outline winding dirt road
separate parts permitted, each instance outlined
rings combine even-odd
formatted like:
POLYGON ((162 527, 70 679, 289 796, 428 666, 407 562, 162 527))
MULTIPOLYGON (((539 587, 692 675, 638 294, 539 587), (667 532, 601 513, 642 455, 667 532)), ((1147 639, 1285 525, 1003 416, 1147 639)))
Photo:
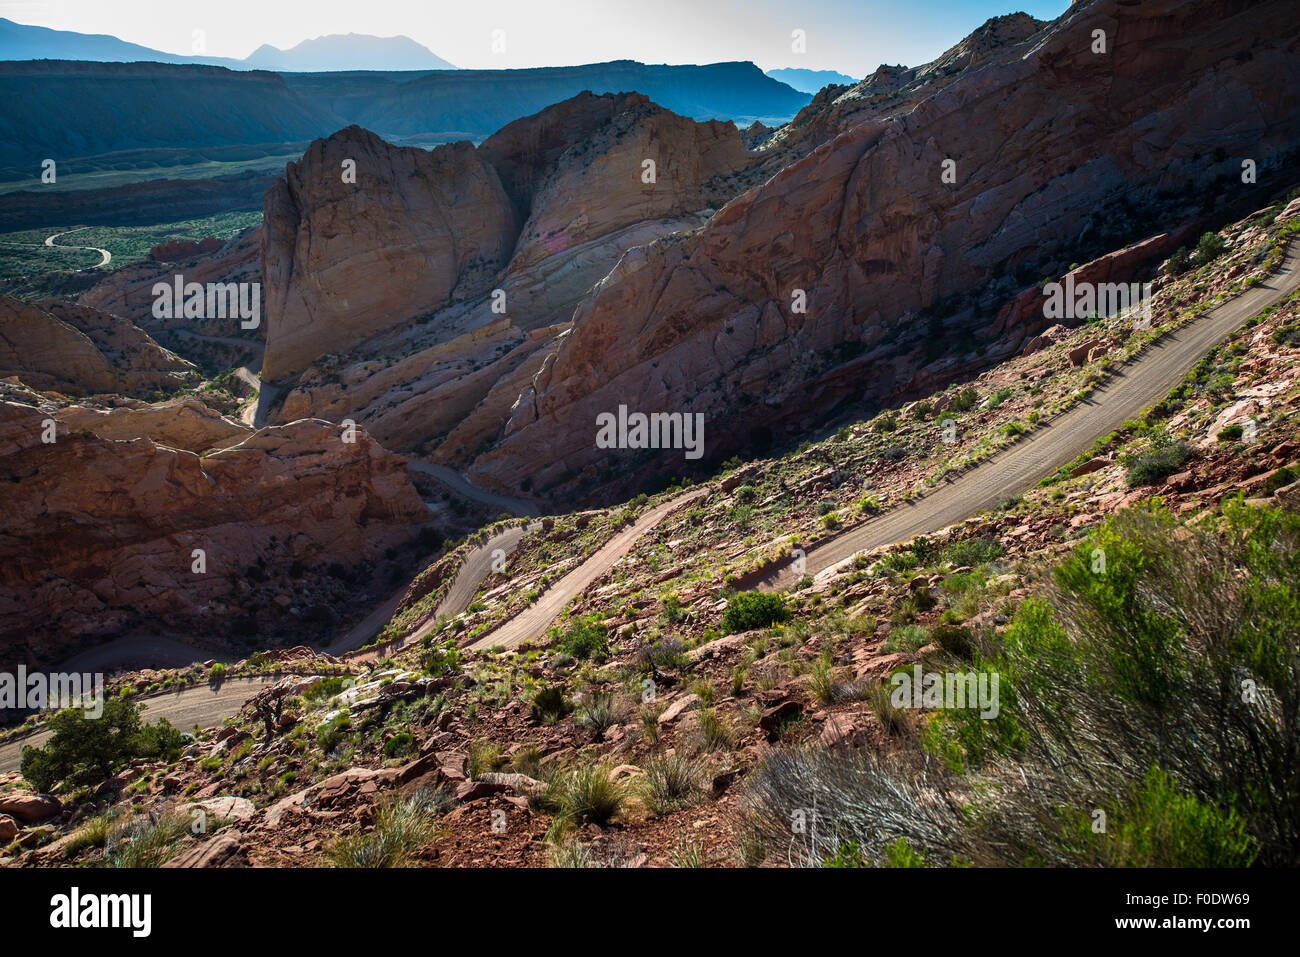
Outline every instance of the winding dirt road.
POLYGON ((111 252, 104 248, 63 244, 58 244, 53 241, 58 237, 89 228, 88 226, 81 226, 50 235, 41 244, 33 243, 22 243, 6 241, 0 244, 8 246, 17 246, 27 248, 45 248, 43 247, 92 251, 100 254, 101 258, 99 262, 87 267, 82 267, 80 271, 87 271, 104 267, 108 265, 112 258, 111 252))
POLYGON ((468 646, 468 650, 480 651, 495 647, 513 648, 525 641, 542 637, 567 604, 615 565, 642 536, 654 528, 670 513, 706 493, 708 489, 695 489, 654 507, 642 515, 630 526, 617 534, 578 567, 550 587, 533 605, 468 646))
POLYGON ((537 507, 534 503, 482 489, 471 484, 465 477, 455 470, 447 466, 410 458, 407 465, 408 469, 430 476, 464 497, 501 509, 511 514, 523 517, 530 517, 537 514, 537 507))
MULTIPOLYGON (((820 545, 806 556, 807 573, 824 573, 862 551, 947 527, 1020 492, 1075 458, 1081 449, 1160 399, 1210 350, 1248 318, 1300 288, 1300 243, 1292 243, 1277 274, 1162 338, 1096 390, 1090 398, 1032 433, 1030 437, 907 506, 897 508, 820 545)), ((542 637, 567 604, 604 574, 671 511, 706 493, 698 488, 652 508, 549 589, 535 604, 469 646, 470 651, 511 646, 542 637)), ((264 684, 273 678, 228 680, 220 689, 194 688, 150 702, 149 718, 166 717, 177 727, 212 726, 237 711, 256 688, 245 682, 264 684)), ((463 612, 491 565, 491 550, 505 545, 492 539, 470 555, 439 609, 439 615, 463 612)), ((0 772, 16 769, 23 744, 40 744, 41 734, 0 746, 0 772)), ((798 576, 788 567, 759 584, 768 589, 788 587, 798 576)), ((438 477, 444 467, 419 463, 416 468, 438 477)), ((526 533, 516 526, 493 538, 526 533)), ((403 643, 423 637, 431 622, 403 643)), ((466 489, 482 492, 460 479, 466 489)))
MULTIPOLYGON (((1165 336, 1120 370, 1086 400, 1032 432, 1029 437, 907 505, 900 506, 822 544, 807 554, 805 573, 815 575, 828 572, 857 553, 946 528, 1019 493, 1076 458, 1082 449, 1164 397, 1197 362, 1246 320, 1300 288, 1300 242, 1292 242, 1279 271, 1270 278, 1165 336)), ((800 577, 790 565, 756 583, 761 590, 786 589, 800 577)))

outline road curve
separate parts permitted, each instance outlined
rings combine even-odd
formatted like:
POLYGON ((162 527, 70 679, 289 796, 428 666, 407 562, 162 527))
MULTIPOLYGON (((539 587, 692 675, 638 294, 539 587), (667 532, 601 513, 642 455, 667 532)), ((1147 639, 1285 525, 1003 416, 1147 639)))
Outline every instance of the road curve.
POLYGON ((536 515, 538 510, 536 504, 480 488, 471 484, 463 475, 448 466, 426 462, 415 458, 409 458, 407 468, 429 476, 450 488, 462 496, 522 517, 530 517, 536 515))
MULTIPOLYGON (((450 587, 431 617, 414 632, 358 655, 348 655, 353 661, 375 661, 417 643, 436 628, 440 619, 453 617, 465 611, 492 569, 494 554, 499 548, 507 556, 515 550, 523 536, 540 528, 540 522, 527 526, 514 526, 504 529, 467 553, 450 587)), ((392 619, 409 587, 409 583, 346 636, 327 650, 333 654, 359 647, 372 638, 392 619), (368 630, 368 636, 358 640, 358 629, 368 630)))
MULTIPOLYGON (((1300 288, 1300 243, 1291 243, 1280 269, 1267 280, 1160 338, 1139 357, 1115 373, 1086 400, 1031 433, 1029 437, 909 504, 901 505, 807 552, 804 573, 816 576, 851 558, 856 553, 941 530, 1019 493, 1076 458, 1082 449, 1164 397, 1204 355, 1247 319, 1300 288)), ((762 590, 786 589, 800 577, 790 565, 755 583, 762 590)))
MULTIPOLYGON (((214 727, 226 718, 238 712, 245 702, 262 688, 279 679, 273 676, 262 676, 254 678, 230 678, 215 689, 208 685, 195 686, 171 694, 143 699, 147 707, 142 716, 147 723, 166 718, 181 731, 191 731, 196 724, 201 728, 214 727)), ((0 773, 9 773, 18 769, 23 747, 29 745, 40 747, 50 738, 49 732, 39 732, 0 745, 0 773)))
POLYGON ((112 258, 111 254, 107 249, 85 246, 75 246, 64 244, 57 244, 53 241, 58 237, 89 228, 85 225, 47 236, 44 242, 44 246, 49 247, 79 249, 97 252, 101 255, 101 261, 93 266, 87 267, 85 271, 91 269, 100 268, 108 265, 112 258))
POLYGON ((480 651, 495 647, 514 647, 526 641, 541 638, 566 605, 581 593, 625 555, 642 536, 654 528, 672 511, 706 493, 708 489, 695 489, 654 507, 643 514, 630 526, 617 534, 580 565, 553 585, 532 605, 467 647, 467 650, 480 651))

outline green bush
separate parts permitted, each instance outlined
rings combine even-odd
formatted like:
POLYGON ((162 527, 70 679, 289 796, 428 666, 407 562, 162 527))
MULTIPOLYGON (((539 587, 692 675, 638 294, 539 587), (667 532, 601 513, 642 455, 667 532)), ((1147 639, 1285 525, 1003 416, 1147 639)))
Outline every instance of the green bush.
POLYGON ((52 792, 62 785, 72 786, 97 784, 137 758, 172 759, 178 758, 183 745, 182 733, 164 719, 154 725, 143 725, 140 718, 140 705, 124 699, 112 699, 104 703, 102 716, 95 718, 87 717, 83 710, 76 708, 65 709, 52 716, 46 724, 53 735, 43 748, 23 747, 20 764, 21 775, 39 792, 52 792))
POLYGON ((788 620, 790 613, 781 594, 754 592, 742 592, 731 596, 723 613, 722 620, 724 631, 729 634, 765 627, 788 620))
POLYGON ((972 387, 966 387, 956 394, 952 402, 948 407, 951 411, 960 413, 968 411, 976 406, 979 400, 978 392, 972 387))
POLYGON ((1171 775, 1154 765, 1123 806, 1110 805, 1106 810, 1106 831, 1094 833, 1092 813, 1066 812, 1064 834, 1084 860, 1094 856, 1097 863, 1107 867, 1225 868, 1250 866, 1259 852, 1258 842, 1250 836, 1245 820, 1233 809, 1222 809, 1179 791, 1171 775))
POLYGON ((1217 441, 1223 443, 1240 440, 1244 433, 1243 425, 1233 424, 1224 427, 1218 434, 1217 441))
POLYGON ((553 723, 571 710, 571 704, 565 695, 563 686, 557 685, 545 685, 536 689, 532 696, 530 703, 530 714, 533 720, 540 723, 549 724, 553 723))
POLYGON ((414 741, 413 736, 408 732, 402 731, 389 738, 384 744, 383 751, 386 758, 394 758, 409 751, 414 741))
POLYGON ((551 632, 556 639, 556 649, 574 658, 583 660, 591 658, 604 659, 608 654, 608 634, 600 615, 592 614, 579 619, 570 625, 568 629, 561 634, 556 628, 551 632))
POLYGON ((1176 472, 1194 456, 1194 450, 1186 442, 1178 441, 1154 446, 1145 452, 1130 457, 1125 461, 1128 467, 1127 480, 1130 487, 1152 484, 1176 472))

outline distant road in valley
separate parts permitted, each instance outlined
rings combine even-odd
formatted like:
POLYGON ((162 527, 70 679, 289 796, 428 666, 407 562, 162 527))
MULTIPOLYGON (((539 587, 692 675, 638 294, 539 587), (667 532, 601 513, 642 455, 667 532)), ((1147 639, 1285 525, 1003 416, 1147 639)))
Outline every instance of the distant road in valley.
POLYGON ((535 503, 482 489, 473 485, 457 471, 447 466, 409 458, 407 468, 429 476, 450 488, 462 496, 522 517, 529 517, 537 514, 539 508, 535 503))

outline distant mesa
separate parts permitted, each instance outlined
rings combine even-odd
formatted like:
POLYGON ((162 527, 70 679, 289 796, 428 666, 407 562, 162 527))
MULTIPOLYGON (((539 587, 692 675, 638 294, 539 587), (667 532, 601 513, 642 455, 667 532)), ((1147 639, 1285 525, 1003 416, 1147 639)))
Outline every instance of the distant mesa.
POLYGON ((781 68, 766 71, 766 75, 801 92, 815 94, 828 85, 852 85, 858 82, 856 78, 831 70, 813 70, 802 68, 781 68))

